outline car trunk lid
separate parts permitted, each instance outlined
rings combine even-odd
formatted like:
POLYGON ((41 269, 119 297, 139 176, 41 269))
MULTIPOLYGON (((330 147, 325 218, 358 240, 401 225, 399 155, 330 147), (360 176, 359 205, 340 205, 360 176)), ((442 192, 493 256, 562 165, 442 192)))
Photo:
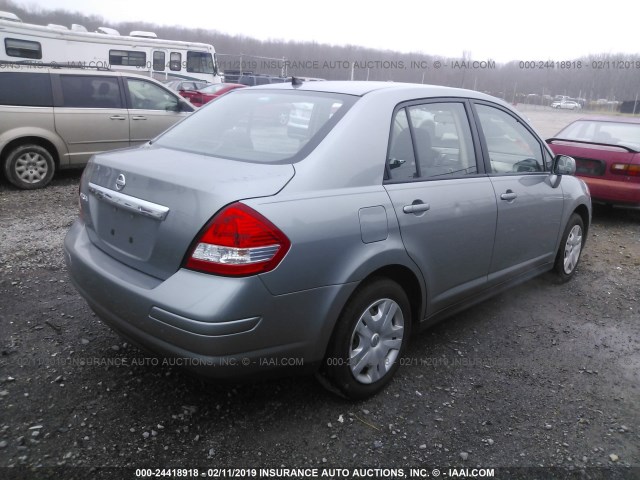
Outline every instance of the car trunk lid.
POLYGON ((120 152, 97 155, 87 167, 81 184, 82 213, 90 239, 99 248, 112 257, 140 271, 160 279, 166 279, 178 270, 191 243, 210 218, 225 205, 243 199, 274 195, 283 188, 294 175, 294 167, 288 164, 278 165, 243 162, 156 147, 147 147, 120 152))

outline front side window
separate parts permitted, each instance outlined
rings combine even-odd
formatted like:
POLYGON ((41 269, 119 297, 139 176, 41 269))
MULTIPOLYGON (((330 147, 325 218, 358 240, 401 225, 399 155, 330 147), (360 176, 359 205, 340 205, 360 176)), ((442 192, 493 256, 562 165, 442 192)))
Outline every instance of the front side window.
POLYGON ((541 172, 545 170, 545 166, 542 146, 531 132, 513 116, 497 108, 478 104, 476 107, 482 131, 484 136, 489 157, 491 173, 500 174, 520 174, 530 172, 541 172))
POLYGON ((221 97, 174 127, 159 138, 156 143, 160 146, 212 156, 244 161, 267 163, 288 163, 300 160, 309 153, 336 124, 357 97, 311 92, 247 91, 237 89, 232 93, 221 97))
POLYGON ((169 111, 178 111, 179 104, 177 98, 169 92, 157 85, 153 83, 143 80, 128 78, 126 79, 131 102, 131 108, 136 109, 158 110, 169 111))
POLYGON ((395 181, 407 181, 415 179, 434 180, 477 174, 476 158, 468 118, 463 103, 444 102, 442 103, 431 103, 409 106, 397 111, 392 128, 387 165, 387 179, 395 181))
POLYGON ((154 51, 153 54, 153 70, 160 71, 164 71, 165 69, 165 52, 159 51, 154 51))
POLYGON ((111 77, 76 75, 60 75, 60 79, 63 97, 63 107, 87 108, 122 108, 120 90, 117 78, 111 77))
POLYGON ((111 65, 129 66, 146 67, 146 52, 119 50, 110 50, 109 55, 109 61, 111 65))
POLYGON ((7 56, 34 59, 42 59, 42 51, 41 44, 38 42, 9 38, 5 38, 5 51, 7 56))
POLYGON ((215 72, 214 64, 212 55, 207 52, 203 52, 187 51, 187 71, 193 73, 197 73, 214 74, 215 72))

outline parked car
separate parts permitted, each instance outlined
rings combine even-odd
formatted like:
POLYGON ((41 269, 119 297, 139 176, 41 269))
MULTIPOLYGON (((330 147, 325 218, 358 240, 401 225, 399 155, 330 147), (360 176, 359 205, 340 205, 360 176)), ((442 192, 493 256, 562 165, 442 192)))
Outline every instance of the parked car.
POLYGON ((568 109, 573 110, 580 109, 582 108, 580 104, 574 101, 569 101, 564 100, 560 101, 554 101, 551 105, 552 108, 561 109, 568 109))
POLYGON ((284 77, 280 77, 264 74, 246 74, 240 76, 236 82, 248 86, 264 85, 271 84, 284 83, 291 80, 284 77))
POLYGON ((186 98, 195 106, 201 106, 234 89, 246 87, 247 85, 230 83, 221 83, 217 84, 211 84, 201 89, 181 92, 181 95, 186 98))
POLYGON ((80 69, 39 66, 35 68, 7 64, 0 72, 0 161, 6 178, 18 188, 31 189, 44 187, 50 182, 56 169, 83 166, 94 153, 137 145, 147 142, 194 110, 190 104, 154 80, 138 75, 115 72, 102 69, 80 69))
POLYGON ((582 118, 573 122, 547 141, 554 152, 574 156, 576 161, 576 175, 580 176, 588 185, 593 199, 609 204, 640 206, 640 119, 630 117, 593 116, 582 118))
POLYGON ((258 376, 289 367, 313 371, 348 398, 363 398, 378 392, 390 381, 402 360, 411 333, 550 269, 563 281, 574 276, 590 225, 591 204, 586 185, 574 176, 574 159, 553 154, 519 114, 499 99, 476 92, 443 87, 381 82, 311 82, 240 89, 221 97, 142 148, 96 155, 86 168, 80 184, 80 214, 64 240, 67 264, 74 285, 101 319, 124 337, 161 355, 176 357, 188 368, 216 377, 258 376), (302 105, 310 114, 306 139, 289 136, 288 129, 253 121, 255 110, 277 114, 280 105, 302 105), (434 123, 414 127, 414 118, 434 123))
POLYGON ((164 85, 168 88, 179 93, 182 97, 189 98, 184 94, 186 93, 204 88, 212 84, 208 82, 204 81, 192 80, 175 80, 164 83, 164 85))

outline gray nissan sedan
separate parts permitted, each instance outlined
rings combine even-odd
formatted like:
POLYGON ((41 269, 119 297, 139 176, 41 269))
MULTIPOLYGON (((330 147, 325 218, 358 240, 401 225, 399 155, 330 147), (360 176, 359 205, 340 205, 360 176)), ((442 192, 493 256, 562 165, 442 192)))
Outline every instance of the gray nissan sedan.
POLYGON ((567 156, 554 156, 528 123, 504 102, 478 92, 434 86, 368 82, 298 82, 291 83, 236 90, 211 103, 143 147, 96 155, 84 170, 79 191, 80 215, 65 239, 66 260, 74 285, 101 319, 128 340, 200 373, 219 378, 259 377, 270 371, 306 370, 318 373, 324 384, 350 398, 364 398, 381 390, 395 374, 412 333, 549 269, 563 281, 573 277, 591 224, 591 202, 587 186, 575 176, 575 161, 567 156), (279 121, 283 111, 298 112, 292 125, 279 121))

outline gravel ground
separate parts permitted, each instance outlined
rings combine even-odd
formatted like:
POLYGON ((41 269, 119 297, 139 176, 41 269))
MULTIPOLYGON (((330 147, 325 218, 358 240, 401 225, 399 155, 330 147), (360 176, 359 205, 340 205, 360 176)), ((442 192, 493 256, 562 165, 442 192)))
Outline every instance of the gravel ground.
MULTIPOLYGON (((111 478, 125 478, 125 470, 93 471, 76 467, 188 468, 257 467, 395 467, 448 468, 510 468, 495 478, 559 478, 574 471, 586 472, 584 478, 640 478, 640 210, 596 208, 583 260, 573 281, 557 286, 547 274, 483 303, 415 337, 395 380, 377 397, 358 403, 349 403, 325 391, 312 377, 288 378, 248 384, 213 384, 186 375, 180 369, 154 363, 135 347, 127 344, 98 320, 69 283, 61 251, 62 239, 77 213, 78 172, 62 172, 46 190, 18 191, 0 181, 0 477, 96 478, 101 472, 111 478), (532 467, 562 467, 556 470, 536 470, 532 467), (51 471, 35 467, 60 467, 51 471)), ((526 112, 545 137, 556 133, 545 117, 569 112, 540 111, 526 112)))

